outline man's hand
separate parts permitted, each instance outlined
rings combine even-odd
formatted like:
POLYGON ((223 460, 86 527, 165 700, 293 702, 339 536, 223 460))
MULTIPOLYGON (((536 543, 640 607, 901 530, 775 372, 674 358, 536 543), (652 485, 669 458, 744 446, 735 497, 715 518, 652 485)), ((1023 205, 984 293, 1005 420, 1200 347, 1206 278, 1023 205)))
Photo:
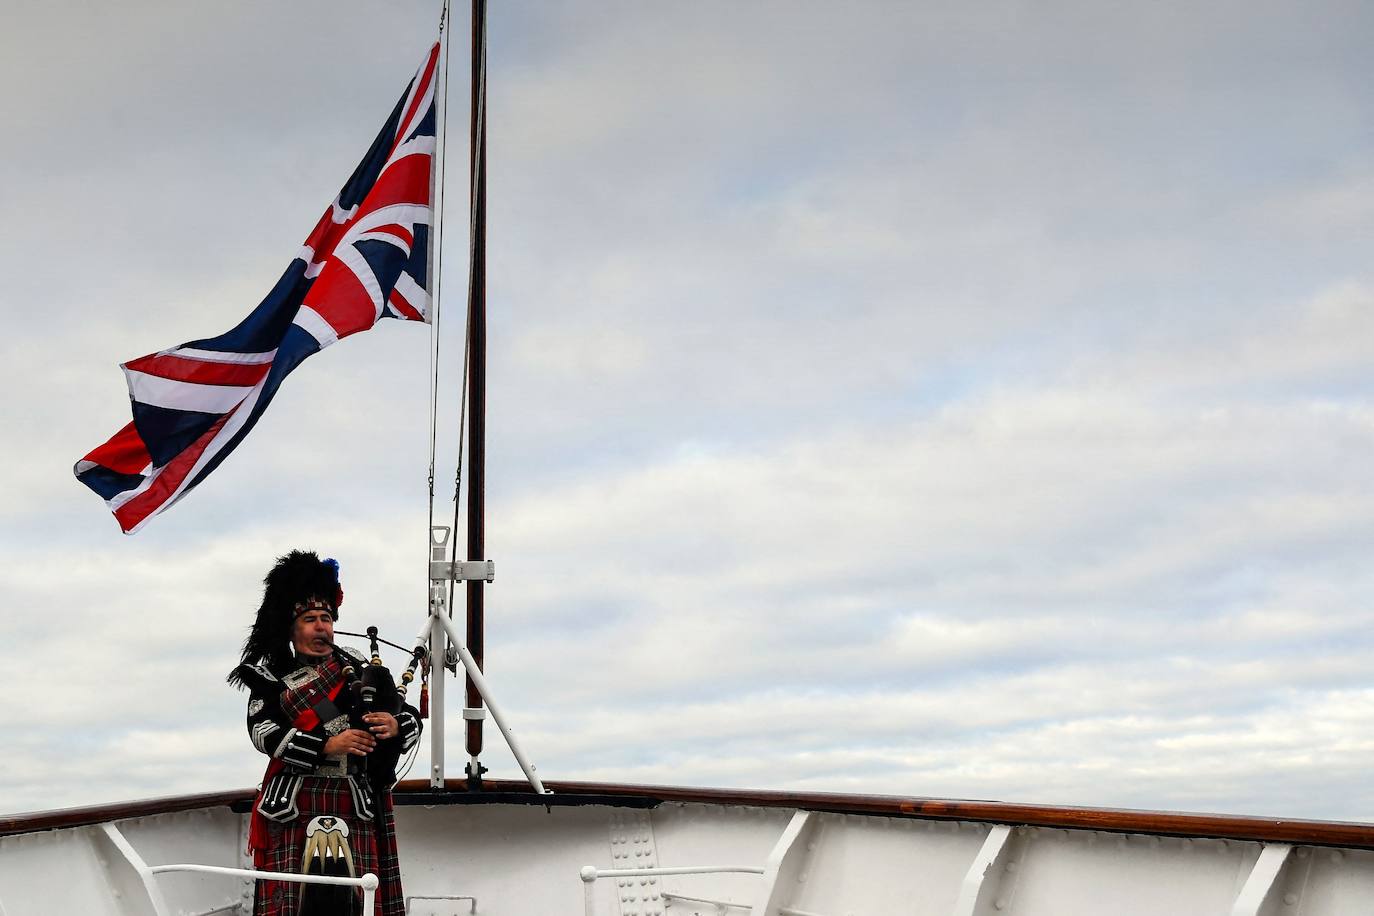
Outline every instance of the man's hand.
POLYGON ((359 729, 348 729, 328 739, 324 744, 323 753, 327 756, 337 756, 346 754, 360 756, 365 756, 375 748, 377 742, 369 732, 359 729))
POLYGON ((399 724, 393 715, 385 712, 374 712, 363 716, 364 721, 368 723, 370 732, 378 738, 383 739, 395 737, 399 732, 399 724))

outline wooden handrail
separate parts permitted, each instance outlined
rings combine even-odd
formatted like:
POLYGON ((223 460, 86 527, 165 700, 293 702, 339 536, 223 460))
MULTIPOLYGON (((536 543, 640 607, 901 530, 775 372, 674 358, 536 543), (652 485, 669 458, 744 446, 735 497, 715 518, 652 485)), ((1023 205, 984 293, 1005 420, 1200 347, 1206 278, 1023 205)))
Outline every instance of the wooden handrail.
POLYGON ((0 836, 33 832, 41 830, 86 826, 119 819, 230 805, 238 802, 249 803, 256 795, 256 789, 241 789, 228 791, 127 801, 89 806, 5 815, 0 815, 0 836))
MULTIPOLYGON (((919 797, 618 784, 555 781, 544 784, 556 794, 623 797, 710 804, 790 808, 834 813, 902 817, 1139 834, 1374 849, 1374 824, 1365 823, 1125 809, 1023 804, 981 800, 956 800, 919 797)), ((488 791, 533 795, 528 786, 518 781, 487 779, 488 791)), ((397 791, 410 791, 410 785, 427 787, 426 783, 406 780, 397 791)), ((462 791, 462 781, 448 780, 445 790, 462 791)))
MULTIPOLYGON (((585 795, 587 804, 605 804, 608 798, 798 809, 835 813, 990 823, 1065 829, 1374 849, 1374 824, 1140 810, 1020 804, 978 800, 956 800, 915 797, 576 782, 545 783, 564 803, 585 795)), ((248 804, 255 795, 255 789, 149 799, 69 809, 0 816, 0 836, 90 825, 112 820, 203 808, 248 804)), ((513 795, 536 797, 526 782, 487 778, 482 793, 468 793, 465 780, 447 780, 444 794, 451 800, 470 804, 499 803, 513 795)), ((405 780, 395 790, 404 805, 407 796, 433 796, 426 780, 405 780)))

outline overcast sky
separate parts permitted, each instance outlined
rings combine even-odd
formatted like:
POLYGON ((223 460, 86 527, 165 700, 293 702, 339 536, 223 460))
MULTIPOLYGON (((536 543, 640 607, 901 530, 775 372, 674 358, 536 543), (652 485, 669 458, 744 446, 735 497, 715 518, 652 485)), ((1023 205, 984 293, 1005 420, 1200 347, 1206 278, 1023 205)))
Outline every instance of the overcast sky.
MULTIPOLYGON (((490 10, 490 366, 488 675, 544 778, 846 791, 1374 820, 1374 89, 1374 8, 1361 0, 1114 3, 510 2, 490 10)), ((244 696, 224 685, 274 557, 298 546, 340 558, 347 595, 340 624, 409 642, 425 615, 427 328, 393 321, 329 349, 293 374, 255 432, 203 486, 137 535, 126 538, 70 466, 130 419, 119 362, 230 328, 273 284, 370 142, 437 32, 438 0, 71 4, 7 0, 0 61, 4 409, 0 678, 9 700, 0 811, 252 786, 263 770, 242 726, 244 696)), ((439 513, 450 512, 465 252, 466 10, 455 43, 439 513)), ((519 775, 491 728, 486 759, 494 775, 519 775)), ((455 715, 449 761, 463 756, 455 715)))

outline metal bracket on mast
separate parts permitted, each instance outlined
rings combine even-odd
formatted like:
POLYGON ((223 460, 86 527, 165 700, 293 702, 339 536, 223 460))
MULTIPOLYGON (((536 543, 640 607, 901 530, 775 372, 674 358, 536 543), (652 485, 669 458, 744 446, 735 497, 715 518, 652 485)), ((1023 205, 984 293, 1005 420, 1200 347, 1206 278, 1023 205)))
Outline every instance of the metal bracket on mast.
MULTIPOLYGON (((431 526, 430 599, 431 610, 437 606, 445 607, 445 613, 451 616, 451 611, 447 607, 446 587, 449 582, 472 581, 479 580, 492 583, 495 577, 494 561, 488 560, 466 561, 453 560, 448 557, 448 547, 451 529, 446 526, 431 526)), ((443 657, 443 665, 452 673, 457 675, 458 654, 450 645, 443 657)))
MULTIPOLYGON (((436 582, 482 580, 488 583, 494 582, 495 574, 494 561, 488 560, 467 561, 431 560, 430 567, 430 577, 432 584, 436 582)), ((449 529, 443 528, 446 533, 449 529)))

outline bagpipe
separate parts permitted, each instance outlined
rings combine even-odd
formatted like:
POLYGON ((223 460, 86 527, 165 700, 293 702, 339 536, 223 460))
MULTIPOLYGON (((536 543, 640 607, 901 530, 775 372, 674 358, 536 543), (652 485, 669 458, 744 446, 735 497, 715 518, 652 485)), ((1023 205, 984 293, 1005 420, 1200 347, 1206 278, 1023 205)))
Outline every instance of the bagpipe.
MULTIPOLYGON (((411 650, 411 659, 399 680, 395 680, 381 658, 379 643, 404 649, 379 637, 377 627, 370 626, 364 635, 335 630, 336 635, 368 638, 370 659, 358 672, 353 658, 335 646, 335 656, 341 667, 344 680, 344 689, 350 693, 352 701, 349 705, 350 728, 371 732, 364 716, 381 711, 399 717, 405 702, 406 694, 421 664, 427 662, 427 653, 421 645, 411 650)), ((366 757, 365 772, 375 798, 378 790, 389 790, 397 780, 396 770, 401 754, 399 741, 382 742, 366 757)), ((427 704, 427 676, 422 684, 421 703, 421 717, 427 704)))

